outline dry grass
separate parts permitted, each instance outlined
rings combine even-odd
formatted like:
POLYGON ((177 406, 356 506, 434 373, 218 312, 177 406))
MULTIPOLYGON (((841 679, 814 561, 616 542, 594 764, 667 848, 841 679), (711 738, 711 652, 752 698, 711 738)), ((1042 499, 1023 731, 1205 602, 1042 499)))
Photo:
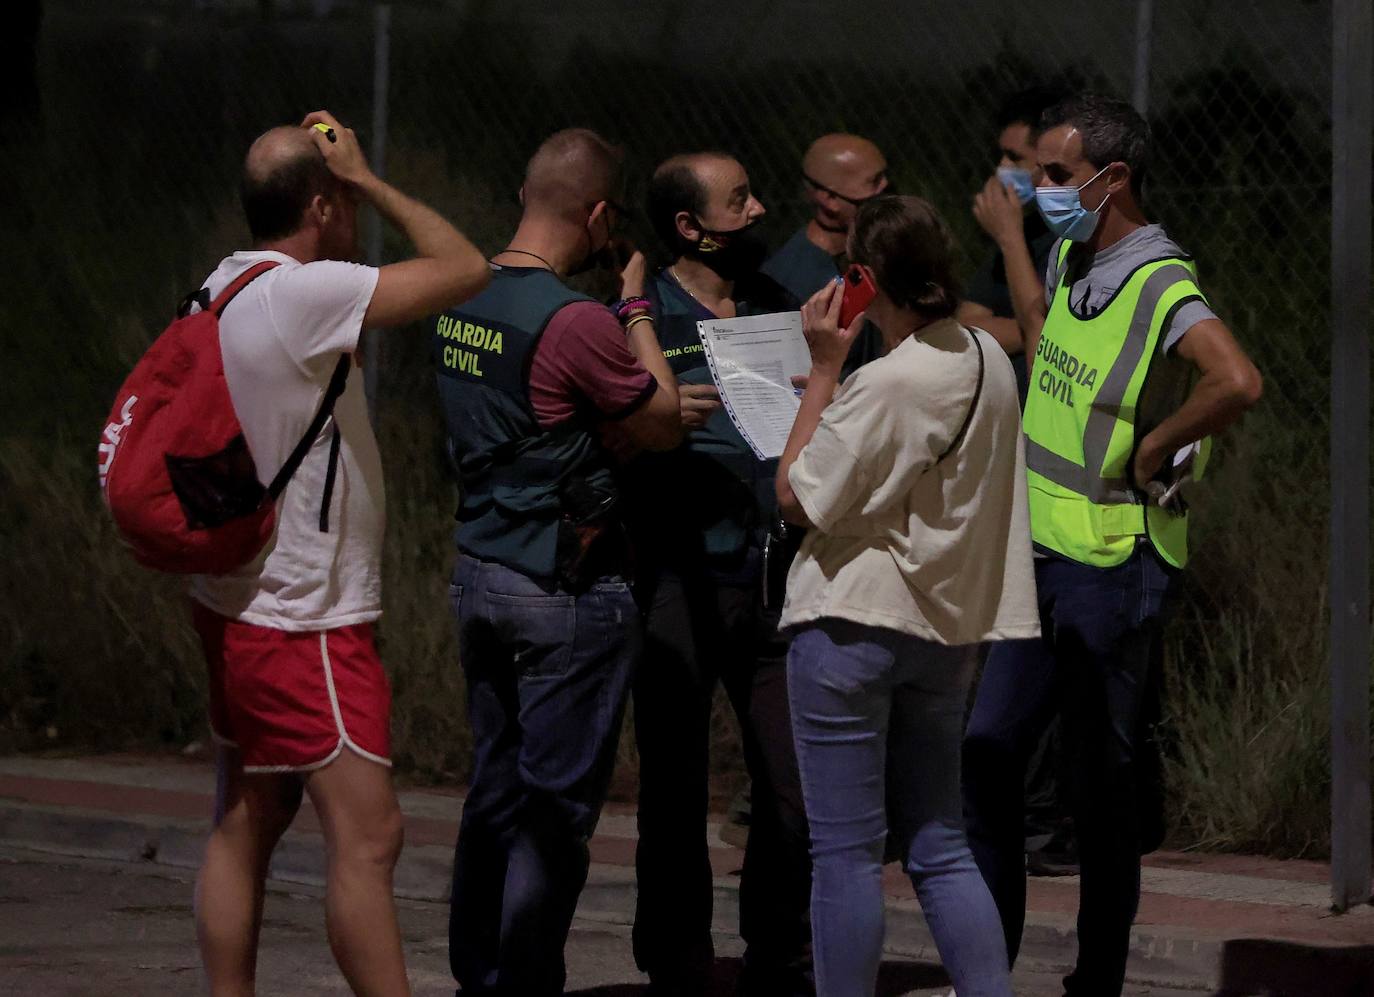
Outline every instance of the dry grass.
MULTIPOLYGON (((0 346, 9 361, 0 464, 0 751, 41 746, 179 748, 204 733, 202 666, 177 582, 141 571, 118 545, 95 491, 95 441, 114 390, 177 300, 231 246, 245 241, 233 203, 221 193, 239 150, 233 128, 194 133, 200 145, 172 152, 157 132, 123 122, 142 154, 122 157, 92 183, 77 130, 54 130, 42 155, 6 157, 15 207, 0 263, 12 292, 0 297, 0 346)), ((1174 235, 1203 262, 1203 284, 1267 376, 1267 399, 1225 442, 1196 522, 1196 557, 1167 637, 1168 780, 1175 845, 1319 856, 1328 848, 1329 778, 1325 663, 1326 383, 1327 221, 1317 193, 1266 188, 1238 198, 1262 157, 1242 154, 1249 134, 1214 137, 1206 147, 1235 152, 1234 176, 1176 176, 1158 207, 1174 235)), ((394 745, 399 769, 411 779, 453 782, 468 776, 470 742, 446 588, 454 491, 447 479, 423 335, 397 330, 387 342, 379 438, 386 466, 389 507, 381 649, 394 685, 394 745)), ((396 105, 413 119, 391 151, 393 177, 452 216, 488 251, 498 249, 514 218, 513 179, 533 140, 564 123, 556 89, 533 91, 524 103, 546 117, 502 129, 456 116, 468 107, 438 75, 433 88, 412 87, 396 105)), ((935 147, 967 151, 967 159, 893 161, 898 180, 946 205, 962 204, 986 164, 968 132, 980 113, 961 85, 928 104, 948 111, 921 126, 950 131, 935 147)), ((764 176, 793 177, 794 163, 779 159, 796 138, 846 124, 812 102, 794 102, 790 109, 734 107, 751 117, 736 130, 764 176)), ((705 120, 692 135, 674 132, 650 100, 627 120, 589 123, 643 138, 645 158, 722 140, 705 120)), ((306 96, 283 88, 272 64, 245 63, 259 88, 225 91, 220 117, 235 122, 236 108, 297 108, 306 96)), ((733 721, 719 703, 712 724, 717 795, 727 798, 739 780, 739 747, 733 721)), ((135 102, 118 87, 108 97, 160 121, 184 120, 173 85, 146 85, 135 102)), ((631 794, 637 768, 632 737, 623 738, 615 792, 631 794)), ((894 151, 909 142, 910 123, 894 115, 874 137, 894 151)), ((65 75, 71 89, 50 96, 86 114, 93 94, 65 75)), ((196 77, 169 46, 158 65, 169 81, 196 77)), ((969 217, 951 210, 951 221, 972 258, 979 247, 969 217)), ((893 86, 875 77, 871 102, 857 91, 851 104, 880 106, 893 86)), ((576 63, 569 83, 612 78, 576 63)), ((779 183, 769 207, 784 217, 787 190, 779 183)), ((512 90, 529 84, 519 65, 509 70, 512 90)), ((1197 142, 1169 158, 1192 164, 1197 142)), ((1321 149, 1298 135, 1283 149, 1321 149)))

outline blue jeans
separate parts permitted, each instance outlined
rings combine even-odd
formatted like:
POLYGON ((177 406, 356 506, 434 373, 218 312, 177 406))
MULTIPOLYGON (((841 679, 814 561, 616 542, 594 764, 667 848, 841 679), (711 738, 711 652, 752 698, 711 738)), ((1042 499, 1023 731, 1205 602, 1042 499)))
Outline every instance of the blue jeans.
POLYGON ((1061 714, 1071 773, 1069 792, 1079 843, 1081 872, 1077 967, 1065 981, 1067 993, 1109 997, 1122 991, 1130 930, 1139 902, 1142 768, 1151 762, 1145 749, 1144 709, 1171 575, 1147 544, 1142 544, 1125 564, 1104 570, 1052 557, 1035 562, 1043 635, 1040 639, 1005 642, 991 648, 981 679, 964 743, 964 794, 971 846, 1001 913, 1008 950, 1014 960, 1020 942, 1025 915, 1026 881, 1023 833, 1023 784, 1026 762, 1053 716, 1061 714))
POLYGON ((634 662, 640 651, 642 626, 627 583, 607 577, 578 595, 539 583, 500 565, 461 555, 454 570, 451 597, 457 621, 473 740, 473 773, 457 840, 450 907, 450 965, 465 994, 539 996, 561 994, 565 978, 563 949, 589 863, 588 845, 608 789, 634 662))
POLYGON ((792 721, 812 843, 813 877, 811 908, 817 997, 872 997, 882 954, 884 918, 881 872, 885 839, 890 828, 904 850, 904 867, 913 884, 942 961, 960 997, 1011 997, 1010 975, 995 905, 972 857, 963 828, 959 785, 961 729, 976 656, 974 647, 948 647, 890 630, 828 618, 798 629, 790 646, 788 676, 792 721))

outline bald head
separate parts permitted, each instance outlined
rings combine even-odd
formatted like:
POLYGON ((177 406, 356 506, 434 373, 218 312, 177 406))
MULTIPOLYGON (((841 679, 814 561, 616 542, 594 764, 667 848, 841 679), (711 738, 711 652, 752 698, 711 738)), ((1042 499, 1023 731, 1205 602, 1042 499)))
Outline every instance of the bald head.
POLYGON ((259 243, 289 236, 299 229, 306 211, 314 197, 331 193, 337 184, 325 163, 324 158, 306 129, 296 126, 271 128, 252 143, 245 159, 241 184, 241 200, 253 239, 259 243))
POLYGON ((805 154, 802 167, 804 175, 842 195, 855 199, 862 199, 874 193, 873 188, 886 173, 887 165, 885 158, 877 146, 868 139, 852 134, 835 133, 825 135, 814 141, 805 154))
POLYGON ((306 129, 298 126, 280 126, 268 130, 258 137, 249 148, 244 164, 245 176, 261 181, 278 169, 287 168, 298 161, 315 160, 323 169, 325 160, 306 129))
POLYGON ((862 202, 883 192, 888 186, 886 159, 876 145, 863 137, 842 133, 831 133, 814 140, 804 157, 802 170, 806 193, 814 212, 809 228, 815 230, 812 237, 832 241, 843 236, 853 223, 859 206, 862 202))
POLYGON ((575 127, 555 133, 540 146, 528 163, 522 190, 526 213, 554 215, 576 221, 584 220, 588 209, 600 201, 612 200, 620 193, 623 153, 593 131, 575 127))

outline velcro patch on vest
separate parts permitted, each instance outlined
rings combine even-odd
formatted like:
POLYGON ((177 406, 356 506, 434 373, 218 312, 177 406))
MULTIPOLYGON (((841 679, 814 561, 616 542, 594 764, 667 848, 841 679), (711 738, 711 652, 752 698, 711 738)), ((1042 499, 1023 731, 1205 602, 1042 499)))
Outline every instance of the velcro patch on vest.
POLYGON ((435 328, 434 348, 439 372, 445 376, 515 392, 522 391, 522 368, 527 337, 497 323, 482 324, 454 314, 445 314, 438 317, 435 328))

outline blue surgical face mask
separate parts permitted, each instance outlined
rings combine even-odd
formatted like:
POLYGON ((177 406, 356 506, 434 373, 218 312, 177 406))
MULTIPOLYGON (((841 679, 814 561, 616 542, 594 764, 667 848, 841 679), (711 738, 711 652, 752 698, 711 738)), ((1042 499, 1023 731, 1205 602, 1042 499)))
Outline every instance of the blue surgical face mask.
POLYGON ((1035 188, 1035 197, 1038 209, 1048 228, 1059 237, 1077 242, 1088 241, 1095 232, 1100 219, 1100 214, 1111 194, 1106 195, 1096 209, 1088 209, 1081 204, 1080 191, 1110 169, 1110 164, 1079 187, 1065 186, 1041 187, 1035 188))
POLYGON ((1022 168, 1012 167, 999 167, 996 172, 997 177, 1003 185, 1011 188, 1023 206, 1028 204, 1035 199, 1035 185, 1030 171, 1022 168))

